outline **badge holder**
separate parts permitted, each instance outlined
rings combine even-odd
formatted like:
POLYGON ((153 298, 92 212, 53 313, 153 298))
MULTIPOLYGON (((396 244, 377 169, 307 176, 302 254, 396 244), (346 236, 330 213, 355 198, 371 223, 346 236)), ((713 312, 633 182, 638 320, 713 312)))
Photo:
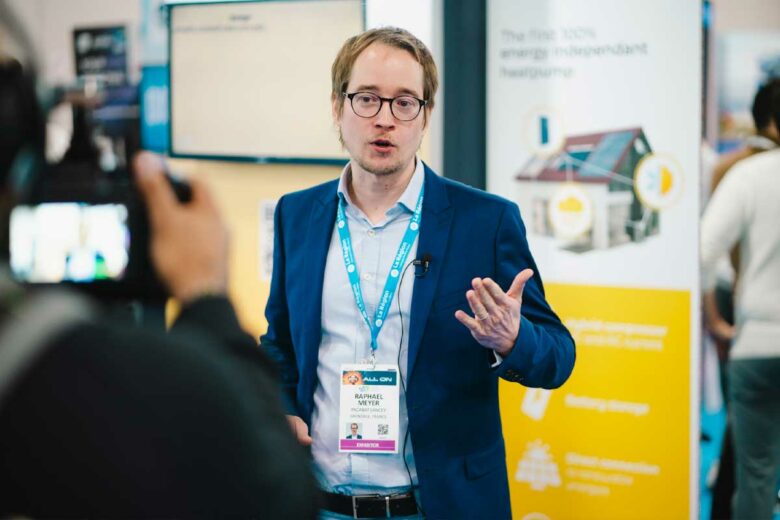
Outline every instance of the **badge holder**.
POLYGON ((399 409, 400 392, 399 387, 399 374, 397 366, 393 364, 381 364, 376 362, 376 358, 372 355, 365 363, 341 365, 339 425, 339 452, 356 453, 398 453, 400 420, 399 409))

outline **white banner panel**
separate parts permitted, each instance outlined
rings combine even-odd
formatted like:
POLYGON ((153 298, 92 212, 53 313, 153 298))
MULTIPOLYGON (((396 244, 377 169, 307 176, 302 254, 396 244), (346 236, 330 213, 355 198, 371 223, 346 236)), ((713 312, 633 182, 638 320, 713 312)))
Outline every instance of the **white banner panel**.
POLYGON ((561 389, 548 394, 506 385, 501 391, 514 515, 518 518, 694 518, 698 505, 698 471, 695 463, 698 444, 698 275, 699 155, 701 108, 701 6, 698 0, 547 0, 491 0, 488 4, 488 189, 518 202, 526 225, 530 244, 545 281, 550 300, 575 337, 579 354, 573 378, 561 389))

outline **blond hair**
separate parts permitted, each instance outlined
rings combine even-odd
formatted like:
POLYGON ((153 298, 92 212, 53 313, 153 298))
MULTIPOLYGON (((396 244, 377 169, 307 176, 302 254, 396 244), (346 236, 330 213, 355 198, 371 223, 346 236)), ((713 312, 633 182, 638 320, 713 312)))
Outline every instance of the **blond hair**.
POLYGON ((341 98, 341 108, 343 108, 343 96, 349 82, 354 64, 358 56, 373 43, 379 43, 409 52, 423 68, 423 98, 427 101, 426 110, 432 109, 434 105, 434 97, 438 87, 438 72, 431 53, 425 44, 405 29, 393 27, 384 27, 382 28, 372 29, 350 38, 343 44, 336 57, 331 68, 332 88, 331 96, 333 100, 341 98))

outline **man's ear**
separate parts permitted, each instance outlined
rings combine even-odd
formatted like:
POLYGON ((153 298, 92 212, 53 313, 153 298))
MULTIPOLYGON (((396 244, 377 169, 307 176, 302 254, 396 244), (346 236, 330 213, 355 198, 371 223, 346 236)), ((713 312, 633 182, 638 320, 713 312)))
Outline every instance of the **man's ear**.
POLYGON ((340 122, 342 111, 343 111, 344 99, 341 95, 336 94, 332 94, 331 98, 332 108, 332 117, 334 125, 338 126, 340 122))
POLYGON ((344 146, 343 135, 342 135, 340 123, 344 105, 344 97, 340 95, 332 94, 331 98, 332 108, 332 115, 333 127, 338 133, 339 142, 340 142, 343 148, 344 146))

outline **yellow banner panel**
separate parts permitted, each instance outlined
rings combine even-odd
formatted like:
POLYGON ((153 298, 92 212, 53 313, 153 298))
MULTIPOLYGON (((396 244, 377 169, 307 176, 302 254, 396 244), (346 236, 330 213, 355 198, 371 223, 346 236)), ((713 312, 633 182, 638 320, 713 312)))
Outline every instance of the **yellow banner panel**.
POLYGON ((559 284, 546 284, 547 297, 574 337, 577 347, 577 359, 573 375, 562 388, 552 391, 528 388, 501 382, 501 407, 507 450, 507 461, 514 518, 522 520, 688 518, 689 508, 690 339, 690 292, 684 291, 637 289, 559 284))

